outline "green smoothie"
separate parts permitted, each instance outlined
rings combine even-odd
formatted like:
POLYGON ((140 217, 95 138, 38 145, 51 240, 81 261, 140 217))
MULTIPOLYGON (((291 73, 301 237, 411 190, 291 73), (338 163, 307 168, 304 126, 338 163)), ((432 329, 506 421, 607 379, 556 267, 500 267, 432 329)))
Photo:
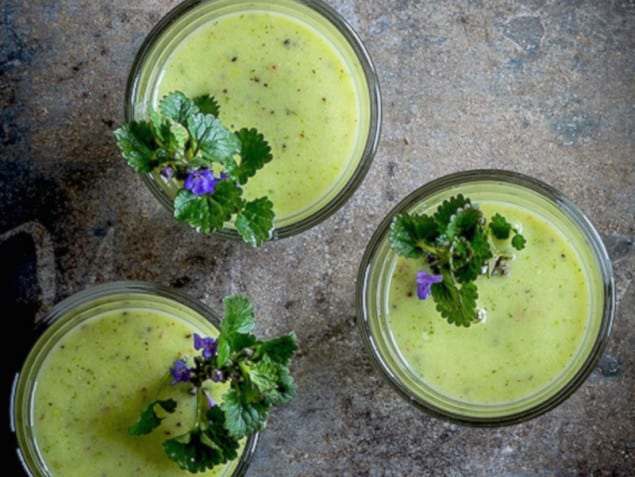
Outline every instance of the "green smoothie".
MULTIPOLYGON (((512 424, 535 417, 551 409, 570 396, 593 370, 610 331, 614 307, 610 261, 599 236, 578 208, 555 189, 530 177, 509 171, 493 170, 468 170, 447 175, 424 185, 403 199, 384 220, 372 237, 360 265, 357 292, 362 337, 375 365, 400 394, 412 403, 435 416, 465 424, 491 426, 512 424), (446 320, 436 308, 456 298, 442 292, 449 288, 437 288, 426 298, 425 281, 417 284, 418 272, 447 273, 460 268, 435 268, 435 247, 426 240, 444 240, 460 248, 451 253, 460 260, 461 243, 447 238, 457 230, 460 237, 475 244, 480 236, 461 235, 461 227, 476 216, 462 214, 463 208, 454 211, 450 203, 460 194, 481 210, 485 228, 493 223, 492 217, 499 213, 525 240, 524 248, 498 232, 490 234, 492 259, 475 279, 477 320, 469 323, 456 314, 446 320), (433 227, 418 218, 419 214, 445 228, 441 236, 425 235, 433 227), (432 251, 414 258, 417 252, 407 248, 413 237, 421 237, 416 247, 432 251), (507 257, 502 264, 496 257, 507 257)), ((464 310, 471 317, 471 292, 467 292, 464 310)), ((456 273, 455 280, 466 277, 456 273)))
POLYGON ((252 10, 228 13, 205 21, 180 39, 153 74, 156 78, 149 99, 156 106, 163 95, 178 89, 189 96, 212 94, 220 104, 220 119, 232 130, 254 127, 264 134, 272 148, 273 160, 245 185, 245 198, 252 199, 266 195, 273 201, 277 226, 295 222, 315 212, 315 207, 322 207, 342 189, 359 163, 368 128, 368 93, 359 87, 359 65, 351 65, 344 53, 343 39, 336 43, 325 37, 321 29, 283 11, 264 11, 252 6, 252 10))
MULTIPOLYGON (((218 331, 211 325, 201 328, 160 310, 138 307, 129 309, 107 311, 85 321, 62 337, 51 350, 38 373, 33 400, 33 431, 37 447, 52 476, 72 477, 101 476, 179 476, 190 475, 167 457, 162 447, 165 439, 181 434, 191 427, 194 416, 195 397, 187 393, 187 386, 163 386, 163 394, 157 394, 167 378, 168 370, 174 360, 199 354, 193 347, 193 333, 217 337, 218 331), (166 418, 161 425, 161 431, 143 436, 130 436, 127 429, 136 422, 140 413, 156 396, 177 398, 177 411, 166 418)), ((200 475, 211 476, 230 475, 235 464, 231 463, 200 475)), ((223 385, 215 384, 208 389, 218 403, 225 389, 223 385)))
POLYGON ((578 352, 587 333, 591 307, 591 294, 587 271, 581 257, 568 239, 550 222, 530 211, 510 204, 478 201, 486 217, 491 217, 498 211, 512 223, 520 225, 527 242, 524 250, 517 252, 510 247, 502 250, 514 257, 508 262, 509 272, 507 276, 480 277, 476 282, 479 290, 479 307, 485 311, 484 320, 467 328, 450 325, 438 314, 432 299, 422 301, 417 298, 415 276, 422 267, 418 261, 399 257, 395 263, 389 290, 389 325, 395 345, 407 367, 429 386, 448 397, 461 401, 484 404, 508 402, 526 397, 550 383, 568 367, 578 352))

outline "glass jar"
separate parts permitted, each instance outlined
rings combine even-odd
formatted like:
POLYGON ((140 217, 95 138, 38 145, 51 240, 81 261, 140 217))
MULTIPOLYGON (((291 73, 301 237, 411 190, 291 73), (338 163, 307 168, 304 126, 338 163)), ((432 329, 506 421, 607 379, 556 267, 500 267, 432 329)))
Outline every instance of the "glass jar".
MULTIPOLYGON (((190 423, 192 399, 178 401, 177 412, 167 417, 161 428, 146 436, 129 436, 126 430, 135 423, 141 412, 157 395, 154 390, 165 377, 177 354, 190 351, 194 354, 192 332, 207 336, 217 336, 221 320, 217 314, 200 302, 177 290, 150 282, 122 281, 102 284, 74 294, 53 307, 43 319, 48 325, 34 344, 14 382, 11 403, 11 424, 16 437, 18 456, 28 474, 33 477, 80 475, 97 475, 101 465, 106 466, 111 458, 117 460, 117 471, 126 475, 190 475, 164 454, 161 445, 168 431, 185 432, 174 420, 180 411, 190 423), (51 429, 46 430, 44 422, 50 420, 51 429), (156 352, 161 355, 159 359, 152 359, 156 352)), ((237 477, 245 474, 256 448, 258 437, 256 433, 242 442, 238 458, 203 475, 237 477)), ((210 390, 218 399, 222 389, 220 384, 210 390)))
POLYGON ((610 260, 598 232, 575 204, 552 187, 534 178, 503 170, 473 170, 450 174, 428 183, 406 196, 381 223, 372 237, 363 257, 358 276, 356 303, 361 336, 375 366, 400 395, 419 408, 439 418, 466 425, 481 426, 509 425, 530 419, 549 411, 569 397, 591 373, 606 344, 613 321, 615 301, 614 280, 610 260), (392 218, 402 212, 431 215, 443 201, 461 193, 480 207, 488 220, 497 211, 521 231, 527 242, 525 249, 515 252, 508 264, 506 276, 479 277, 476 282, 479 294, 477 304, 482 320, 468 327, 454 326, 441 317, 431 296, 424 301, 418 298, 415 279, 418 270, 427 268, 424 263, 398 256, 391 247, 389 237, 392 218))
MULTIPOLYGON (((381 123, 381 101, 378 81, 373 63, 359 36, 337 12, 321 0, 190 0, 180 4, 166 15, 149 33, 137 54, 130 72, 125 97, 125 121, 147 119, 149 107, 156 109, 159 100, 167 93, 179 90, 190 96, 213 95, 220 104, 219 119, 233 131, 243 127, 259 129, 271 146, 273 158, 245 185, 244 192, 249 199, 266 195, 273 201, 275 214, 273 239, 288 237, 317 225, 341 208, 361 183, 371 164, 379 142, 381 123)), ((144 182, 163 206, 173 213, 173 199, 181 184, 176 181, 165 181, 158 172, 144 175, 144 182)), ((237 231, 229 223, 216 233, 224 238, 239 239, 237 231)))

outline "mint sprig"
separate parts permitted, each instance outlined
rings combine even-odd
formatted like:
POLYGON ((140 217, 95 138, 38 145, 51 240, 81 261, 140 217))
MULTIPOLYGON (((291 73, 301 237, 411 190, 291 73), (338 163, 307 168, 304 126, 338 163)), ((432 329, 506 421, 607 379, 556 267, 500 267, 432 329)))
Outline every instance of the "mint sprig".
MULTIPOLYGON (((176 360, 170 370, 174 385, 182 383, 191 387, 197 399, 196 414, 188 431, 163 443, 166 454, 182 468, 193 473, 203 471, 236 458, 240 440, 266 427, 272 407, 287 403, 295 395, 295 384, 289 372, 288 366, 297 348, 297 340, 294 332, 269 340, 261 340, 251 333, 255 323, 253 307, 250 301, 241 294, 224 298, 224 316, 217 339, 194 336, 194 347, 201 350, 201 354, 188 363, 183 360, 176 360), (216 404, 207 393, 204 384, 211 382, 229 382, 229 390, 223 395, 221 404, 216 404)), ((172 398, 152 401, 145 410, 141 412, 139 419, 128 431, 133 435, 146 435, 159 427, 163 419, 156 411, 161 408, 165 413, 173 413, 178 405, 172 398)))
POLYGON ((274 228, 273 204, 267 197, 261 197, 250 201, 244 200, 242 186, 273 158, 270 146, 262 134, 253 128, 243 128, 234 132, 225 127, 218 118, 220 106, 213 96, 202 96, 190 98, 177 90, 164 96, 159 103, 158 110, 150 109, 147 120, 127 122, 114 131, 119 150, 130 166, 137 172, 142 174, 157 173, 167 181, 176 182, 179 186, 174 201, 174 216, 177 220, 188 222, 197 232, 210 234, 220 229, 233 218, 236 222, 236 229, 243 240, 255 247, 270 239, 274 228))
POLYGON ((389 238, 392 248, 397 254, 407 258, 420 259, 430 272, 423 270, 417 274, 417 291, 420 299, 426 299, 430 294, 435 302, 437 311, 450 323, 466 327, 479 320, 477 305, 478 293, 475 281, 480 275, 505 273, 504 265, 509 257, 497 250, 494 241, 510 240, 511 247, 521 251, 525 245, 525 237, 500 214, 495 214, 488 224, 481 210, 461 193, 443 201, 432 215, 403 213, 398 214, 392 219, 389 238))

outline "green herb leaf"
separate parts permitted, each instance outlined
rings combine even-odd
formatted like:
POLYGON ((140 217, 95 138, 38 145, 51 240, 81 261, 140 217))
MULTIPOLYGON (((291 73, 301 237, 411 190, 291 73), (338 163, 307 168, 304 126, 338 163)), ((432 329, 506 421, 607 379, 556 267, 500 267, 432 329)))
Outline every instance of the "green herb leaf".
POLYGON ((268 143, 264 138, 264 136, 255 129, 242 128, 237 132, 237 136, 240 143, 240 149, 241 161, 238 167, 231 172, 240 184, 245 184, 249 178, 255 175, 258 170, 273 159, 271 152, 271 148, 268 143))
POLYGON ((291 400, 295 396, 296 386, 287 368, 281 368, 277 383, 276 389, 269 393, 266 399, 270 406, 276 406, 284 404, 291 400))
POLYGON ((172 399, 168 399, 166 400, 158 400, 151 403, 141 414, 139 419, 135 425, 131 426, 128 430, 130 435, 142 435, 150 433, 157 427, 158 427, 164 418, 158 416, 155 410, 155 406, 158 406, 168 413, 173 413, 176 408, 176 402, 172 399))
POLYGON ((297 349, 297 338, 294 332, 265 342, 264 341, 261 347, 262 352, 266 353, 271 359, 273 361, 281 365, 286 366, 297 349))
MULTIPOLYGON (((430 294, 435 302, 437 311, 449 322, 460 326, 467 326, 478 320, 477 300, 478 294, 475 282, 485 271, 492 269, 488 261, 495 259, 492 243, 493 238, 501 240, 508 239, 512 230, 515 234, 511 241, 512 246, 518 250, 524 248, 525 240, 501 214, 495 214, 488 225, 479 207, 463 195, 459 194, 443 201, 433 215, 401 213, 394 216, 391 223, 389 239, 392 249, 399 255, 409 258, 422 259, 423 266, 431 270, 431 274, 423 270, 419 274, 423 277, 417 283, 417 295, 423 300, 430 294)), ((498 255, 494 263, 502 263, 510 257, 498 255)))
MULTIPOLYGON (((232 295, 223 300, 225 312, 217 339, 194 335, 194 348, 201 351, 201 356, 194 356, 191 367, 179 360, 171 370, 176 383, 185 382, 196 389, 196 416, 193 427, 187 432, 164 442, 163 446, 167 455, 183 469, 193 473, 207 470, 236 458, 239 440, 265 427, 273 407, 288 402, 295 394, 296 387, 287 366, 297 346, 296 336, 293 332, 268 341, 260 341, 250 332, 254 326, 254 312, 252 303, 243 295, 232 295), (222 402, 218 406, 211 398, 203 384, 209 380, 216 382, 229 382, 229 389, 222 397, 222 402)), ((150 432, 158 426, 162 419, 155 413, 155 406, 159 405, 171 413, 176 407, 176 402, 172 400, 154 402, 143 412, 139 421, 129 432, 139 434, 150 432)))
POLYGON ((199 232, 211 233, 222 228, 226 221, 230 220, 233 214, 242 208, 241 190, 236 184, 229 181, 221 181, 216 187, 215 193, 211 195, 198 196, 187 190, 183 189, 179 190, 174 201, 174 217, 180 221, 186 221, 199 232))
POLYGON ((489 226, 494 236, 498 239, 508 239, 512 228, 511 224, 502 216, 497 212, 492 218, 489 226))
POLYGON ((264 402, 250 402, 245 399, 246 394, 241 394, 235 389, 230 389, 223 397, 223 401, 221 407, 226 415, 227 429, 232 436, 238 439, 251 434, 264 428, 269 417, 270 406, 264 402))
POLYGON ((165 441, 163 446, 168 457, 178 463, 179 467, 192 473, 203 472, 212 468, 216 465, 235 459, 240 445, 239 441, 228 432, 226 424, 226 415, 217 405, 208 409, 206 414, 207 422, 202 426, 179 436, 165 441))
POLYGON ((235 133, 225 127, 218 117, 220 110, 219 104, 213 96, 207 95, 190 98, 180 91, 173 91, 159 100, 158 111, 149 108, 148 121, 132 121, 117 128, 114 132, 119 149, 129 165, 138 173, 160 175, 165 181, 174 181, 178 190, 174 198, 174 217, 178 220, 187 222, 198 232, 211 234, 222 228, 233 219, 238 232, 245 241, 255 247, 272 238, 275 218, 271 201, 266 197, 246 202, 242 197, 242 186, 272 159, 271 149, 264 136, 255 129, 244 128, 235 133))
POLYGON ((431 290, 432 296, 435 301, 437 310, 443 318, 447 319, 448 323, 467 327, 478 320, 478 314, 476 308, 476 301, 478 296, 477 287, 473 282, 465 283, 458 288, 450 277, 446 273, 443 282, 432 285, 431 290))
POLYGON ((224 318, 221 324, 221 332, 217 342, 218 364, 221 367, 225 366, 228 362, 233 351, 246 347, 244 341, 239 339, 240 335, 248 334, 254 325, 254 313, 252 304, 245 296, 239 295, 234 295, 223 300, 225 311, 224 318))
POLYGON ((189 117, 199 112, 199 110, 195 103, 183 93, 179 91, 175 91, 167 94, 159 101, 159 110, 162 116, 170 119, 184 126, 187 126, 187 121, 189 117))
POLYGON ((267 394, 276 388, 278 379, 278 372, 279 366, 275 363, 265 354, 258 362, 247 362, 243 368, 244 373, 248 378, 251 383, 255 386, 259 393, 265 395, 267 394))
POLYGON ((444 200, 437 210, 433 217, 436 222, 438 223, 440 228, 443 229, 447 227, 452 219, 452 216, 457 213, 458 210, 466 206, 471 204, 470 200, 461 194, 459 194, 446 200, 444 200))
POLYGON ((246 203, 242 211, 237 214, 235 224, 237 230, 245 242, 255 247, 259 246, 271 237, 274 227, 273 219, 274 220, 273 204, 268 198, 264 197, 246 203))
POLYGON ((395 216, 391 223, 391 233, 389 237, 392 248, 400 255, 410 258, 417 258, 426 255, 427 251, 434 247, 439 235, 439 230, 438 225, 435 220, 425 215, 411 215, 404 213, 395 216))
POLYGON ((218 118, 220 111, 220 107, 218 103, 214 97, 210 95, 204 95, 193 98, 194 103, 203 114, 210 114, 218 118))
POLYGON ((156 157, 154 153, 156 146, 152 130, 147 123, 134 121, 123 125, 114 131, 118 146, 123 156, 127 162, 136 172, 143 173, 149 172, 154 168, 157 163, 156 157))
POLYGON ((226 129, 218 119, 211 115, 205 115, 201 113, 191 115, 187 119, 187 127, 195 144, 196 152, 190 163, 194 167, 205 166, 211 168, 214 162, 221 163, 226 171, 230 172, 237 167, 234 158, 240 151, 240 142, 237 136, 233 133, 226 129))
POLYGON ((518 233, 516 234, 515 234, 511 241, 512 246, 517 250, 519 250, 519 251, 523 249, 526 243, 526 240, 523 235, 522 235, 518 233))

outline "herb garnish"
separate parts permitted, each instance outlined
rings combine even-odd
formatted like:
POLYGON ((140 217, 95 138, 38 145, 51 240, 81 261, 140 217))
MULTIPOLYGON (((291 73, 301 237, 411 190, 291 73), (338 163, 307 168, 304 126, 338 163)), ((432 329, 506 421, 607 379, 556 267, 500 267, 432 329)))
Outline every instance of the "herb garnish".
POLYGON ((422 301, 431 295, 441 316, 457 326, 469 326, 480 319, 476 303, 478 293, 475 281, 482 274, 493 275, 506 273, 505 263, 510 257, 497 251, 493 240, 509 240, 515 250, 523 250, 526 238, 500 214, 495 214, 488 224, 478 205, 459 194, 442 202, 433 215, 401 213, 392 218, 389 240, 393 250, 399 255, 409 258, 423 258, 431 273, 424 270, 418 272, 416 279, 418 296, 422 301))
MULTIPOLYGON (((194 473, 206 470, 236 458, 240 439, 264 428, 272 407, 288 402, 295 395, 295 385, 287 367, 297 347, 296 337, 294 332, 266 341, 259 340, 250 332, 254 325, 253 306, 247 298, 239 294, 224 298, 224 317, 220 326, 220 333, 217 339, 194 335, 194 347, 202 353, 190 360, 176 360, 168 373, 166 383, 172 378, 171 384, 187 383, 191 386, 197 402, 192 428, 186 433, 164 441, 163 446, 167 455, 183 469, 194 473), (229 382, 229 390, 223 395, 221 404, 215 403, 202 384, 211 382, 229 382)), ((153 401, 141 414, 138 422, 128 430, 131 435, 141 435, 150 433, 161 424, 162 419, 157 412, 160 408, 166 413, 173 413, 178 405, 172 398, 153 401)))
POLYGON ((174 199, 174 217, 178 220, 187 222, 199 232, 213 233, 234 217, 234 225, 243 240, 255 247, 271 237, 274 217, 273 204, 266 196, 246 202, 242 197, 242 186, 260 169, 272 159, 271 149, 264 136, 255 129, 243 128, 234 133, 224 126, 218 118, 220 107, 213 96, 201 96, 190 99, 177 90, 164 96, 159 103, 158 111, 151 109, 148 120, 128 122, 114 131, 118 146, 123 156, 136 172, 146 174, 158 171, 162 180, 183 182, 174 199))

